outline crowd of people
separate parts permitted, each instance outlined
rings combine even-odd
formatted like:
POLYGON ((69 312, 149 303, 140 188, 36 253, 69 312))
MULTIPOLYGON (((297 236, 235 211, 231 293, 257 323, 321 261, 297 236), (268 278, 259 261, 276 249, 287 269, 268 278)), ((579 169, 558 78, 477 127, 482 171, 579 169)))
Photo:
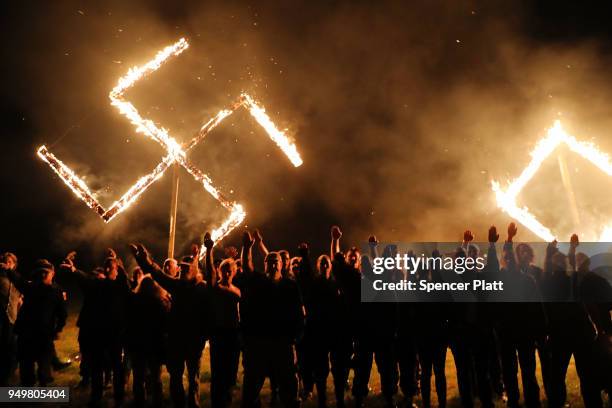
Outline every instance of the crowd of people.
MULTIPOLYGON (((500 257, 495 246, 500 236, 494 226, 488 231, 487 273, 520 276, 520 290, 549 291, 559 298, 553 303, 369 303, 361 301, 361 285, 379 248, 376 237, 370 236, 368 254, 353 246, 342 251, 340 227, 331 227, 331 252, 312 259, 307 243, 300 244, 293 258, 287 250, 269 251, 259 231, 244 232, 241 250, 228 250, 220 257, 209 234, 204 235, 203 250, 195 244, 190 255, 158 264, 142 244, 129 245, 138 266, 128 273, 116 252, 109 250, 102 266, 87 272, 81 270, 73 251, 56 268, 48 260, 40 260, 28 279, 18 272, 17 256, 6 252, 0 260, 0 297, 2 312, 0 323, 0 386, 8 386, 17 356, 21 386, 49 385, 55 352, 54 341, 66 323, 66 299, 54 280, 56 271, 75 277, 84 295, 78 319, 82 385, 90 387, 90 405, 101 404, 105 382, 112 378, 114 402, 120 406, 126 399, 126 370, 132 371, 132 399, 137 407, 149 400, 156 406, 162 405, 161 367, 165 366, 170 376, 170 397, 175 407, 199 407, 200 371, 203 349, 208 341, 211 373, 210 400, 212 408, 231 406, 233 389, 237 385, 240 360, 243 368, 241 406, 260 407, 260 390, 269 378, 272 398, 291 408, 315 397, 319 407, 328 406, 327 383, 331 372, 336 407, 345 407, 348 389, 357 408, 368 404, 369 382, 374 360, 380 377, 381 393, 387 406, 413 406, 420 391, 422 407, 432 406, 431 380, 433 375, 438 407, 447 405, 446 359, 449 348, 454 358, 461 406, 472 407, 477 399, 484 408, 492 407, 501 398, 511 407, 541 407, 541 386, 550 408, 566 405, 566 372, 573 355, 585 407, 603 407, 603 394, 612 391, 611 304, 586 300, 571 301, 584 285, 610 285, 589 270, 589 258, 578 250, 578 236, 572 236, 568 255, 550 243, 542 267, 537 267, 533 249, 527 243, 513 244, 518 228, 510 223, 500 257), (543 382, 539 384, 536 375, 536 354, 539 358, 543 382), (519 370, 523 393, 520 397, 519 370), (349 387, 349 371, 354 373, 349 387), (186 371, 187 391, 183 382, 186 371)), ((453 257, 477 257, 480 250, 467 230, 453 257)), ((435 280, 441 278, 436 270, 422 270, 410 277, 397 270, 398 278, 435 280)), ((388 256, 398 249, 390 245, 382 250, 388 256)), ((469 271, 462 275, 466 280, 479 271, 469 271)))

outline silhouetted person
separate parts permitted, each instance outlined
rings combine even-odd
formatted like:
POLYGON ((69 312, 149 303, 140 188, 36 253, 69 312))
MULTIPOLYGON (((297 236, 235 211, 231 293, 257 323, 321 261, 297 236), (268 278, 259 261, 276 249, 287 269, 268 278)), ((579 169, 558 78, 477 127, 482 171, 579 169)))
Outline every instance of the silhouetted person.
POLYGON ((347 382, 352 361, 351 360, 355 350, 355 339, 358 323, 356 307, 361 303, 361 274, 359 269, 360 253, 356 248, 352 248, 346 255, 340 250, 340 240, 342 233, 339 227, 333 226, 331 230, 331 237, 330 256, 332 260, 332 274, 337 284, 340 297, 339 319, 342 323, 338 326, 341 327, 337 350, 336 367, 337 376, 334 376, 334 380, 337 406, 344 407, 344 386, 347 382))
MULTIPOLYGON (((566 401, 566 388, 565 381, 567 370, 570 360, 573 355, 580 383, 581 392, 585 407, 602 407, 602 402, 595 369, 594 352, 596 331, 584 303, 579 300, 579 288, 576 273, 572 272, 568 276, 568 257, 556 249, 556 240, 547 247, 543 285, 544 294, 550 303, 547 303, 550 328, 550 338, 549 342, 551 357, 550 369, 551 377, 551 393, 549 397, 548 406, 553 408, 562 407, 566 401)), ((570 246, 570 258, 574 256, 576 248, 579 244, 578 238, 575 234, 571 237, 570 246)))
POLYGON ((279 253, 269 252, 265 259, 265 274, 254 271, 251 252, 254 241, 249 233, 245 232, 243 239, 242 257, 243 277, 241 285, 241 300, 240 304, 241 328, 244 338, 243 362, 244 366, 243 397, 242 404, 245 408, 259 406, 259 394, 266 376, 274 377, 278 382, 279 395, 282 403, 287 407, 299 405, 297 397, 297 381, 294 344, 297 338, 301 336, 304 323, 304 310, 296 282, 281 276, 282 264, 279 253))
POLYGON ((197 257, 199 250, 195 249, 191 257, 184 257, 179 264, 181 270, 179 278, 174 278, 167 275, 162 270, 151 258, 145 247, 141 245, 130 245, 132 252, 143 272, 148 273, 166 290, 171 294, 172 306, 169 317, 168 356, 167 368, 170 373, 170 392, 174 406, 183 407, 186 401, 189 407, 199 407, 199 388, 200 362, 204 345, 210 333, 210 296, 207 284, 198 277, 197 257), (185 399, 185 392, 183 384, 183 374, 187 367, 188 390, 187 401, 185 399))
MULTIPOLYGON (((91 364, 94 353, 96 353, 95 345, 96 339, 97 312, 100 308, 98 298, 99 294, 96 290, 95 285, 88 284, 88 279, 77 279, 82 292, 82 303, 76 325, 79 329, 78 336, 79 351, 81 356, 80 367, 80 372, 81 380, 78 387, 88 387, 91 382, 91 364)), ((91 272, 89 279, 104 279, 104 268, 98 267, 91 272)), ((67 259, 75 256, 77 253, 72 253, 67 256, 67 259)))
MULTIPOLYGON (((520 361, 521 378, 525 404, 528 407, 540 407, 540 390, 536 377, 536 346, 544 343, 546 327, 546 318, 543 305, 536 301, 540 296, 535 277, 539 275, 536 270, 524 264, 520 267, 514 254, 513 239, 518 229, 512 222, 508 228, 508 237, 504 245, 503 254, 503 266, 499 275, 504 283, 504 295, 521 301, 518 303, 502 303, 498 305, 498 320, 501 345, 502 369, 503 377, 508 399, 507 403, 510 408, 519 407, 520 394, 517 377, 520 361)), ((489 259, 493 261, 497 259, 494 245, 490 245, 489 259)), ((520 251, 527 251, 525 247, 520 251)))
POLYGON ((612 287, 609 281, 599 275, 611 266, 605 265, 591 269, 591 259, 583 253, 577 253, 575 262, 578 278, 579 289, 578 294, 579 298, 585 305, 591 319, 596 328, 597 334, 596 342, 594 348, 594 359, 595 363, 594 367, 597 377, 598 387, 607 391, 608 395, 612 394, 612 346, 612 314, 610 313, 612 309, 612 287))
POLYGON ((306 367, 317 390, 318 404, 320 408, 327 406, 326 386, 331 364, 331 371, 335 390, 335 394, 338 398, 337 405, 342 406, 344 402, 344 394, 348 373, 348 367, 350 356, 346 351, 351 349, 350 339, 347 335, 346 318, 346 305, 341 294, 341 289, 332 271, 332 263, 328 255, 321 255, 317 260, 315 271, 311 265, 308 245, 304 243, 299 245, 300 260, 298 269, 296 273, 296 280, 302 289, 306 312, 305 334, 303 339, 304 349, 304 358, 308 363, 306 367))
POLYGON ((127 314, 129 307, 130 290, 127 276, 120 261, 114 252, 110 249, 109 256, 105 259, 103 273, 95 275, 85 273, 77 269, 74 263, 75 253, 71 253, 63 262, 62 268, 72 272, 86 292, 95 298, 90 299, 88 314, 85 318, 87 322, 88 340, 91 351, 90 357, 91 383, 91 390, 90 403, 97 406, 102 398, 105 379, 105 374, 109 368, 112 372, 113 390, 113 397, 116 404, 121 404, 125 395, 125 383, 123 355, 126 338, 127 320, 127 314))
MULTIPOLYGON (((516 257, 519 271, 523 274, 531 276, 534 278, 538 291, 541 295, 542 289, 542 284, 544 276, 544 272, 542 268, 534 264, 535 257, 533 249, 528 243, 521 243, 516 246, 516 257)), ((548 398, 550 391, 550 375, 549 371, 550 365, 550 354, 547 347, 547 343, 543 337, 540 337, 536 343, 536 348, 540 362, 543 383, 545 392, 548 398)))
POLYGON ((55 271, 51 263, 44 259, 37 261, 32 282, 28 282, 14 270, 7 270, 8 277, 24 296, 24 302, 17 319, 15 329, 18 336, 18 353, 21 381, 21 385, 30 387, 36 385, 36 376, 40 386, 45 386, 52 381, 51 372, 51 363, 53 352, 53 342, 65 325, 67 314, 62 292, 53 282, 55 271), (35 373, 35 365, 37 365, 37 377, 35 373))
POLYGON ((133 371, 133 383, 134 405, 143 406, 146 399, 146 392, 151 394, 153 405, 159 407, 162 403, 161 365, 167 350, 167 332, 168 318, 171 306, 170 294, 162 288, 148 275, 141 276, 137 281, 131 301, 131 306, 129 312, 130 317, 128 331, 128 349, 133 371))
POLYGON ((14 371, 16 360, 16 338, 14 332, 14 327, 21 302, 21 294, 13 282, 9 279, 8 274, 11 271, 16 271, 18 262, 17 257, 8 251, 0 256, 0 387, 8 386, 8 382, 14 371))
MULTIPOLYGON (((355 373, 352 390, 356 406, 362 406, 369 392, 368 382, 370 377, 373 360, 376 359, 377 366, 381 379, 381 388, 387 404, 391 404, 397 387, 397 371, 395 367, 395 360, 394 347, 397 318, 395 304, 379 303, 361 303, 362 259, 359 249, 352 247, 343 255, 340 251, 340 239, 343 233, 336 225, 332 229, 332 251, 334 255, 333 271, 349 306, 349 330, 351 334, 354 346, 354 369, 355 373)), ((363 272, 371 274, 372 267, 368 257, 363 272)))
POLYGON ((240 352, 238 304, 241 296, 241 290, 232 283, 237 270, 236 263, 232 258, 224 259, 217 268, 214 263, 213 242, 208 232, 203 240, 206 248, 206 263, 207 279, 211 286, 211 306, 214 312, 211 327, 210 350, 211 380, 211 406, 214 408, 229 407, 232 400, 231 391, 236 379, 238 369, 240 352))
MULTIPOLYGON (((422 368, 424 362, 429 365, 429 372, 426 366, 422 374, 427 375, 429 380, 431 373, 431 361, 420 362, 418 358, 418 341, 419 327, 417 314, 419 311, 418 304, 407 302, 401 302, 397 305, 398 309, 397 336, 395 351, 397 358, 397 365, 399 369, 399 386, 402 392, 404 400, 402 404, 409 408, 414 406, 413 400, 418 392, 418 380, 419 362, 422 368)), ((394 271, 400 275, 394 279, 384 279, 387 281, 396 281, 404 278, 403 271, 394 271)), ((386 252, 389 245, 385 250, 384 257, 395 257, 397 253, 396 249, 391 253, 386 252)), ((413 280, 418 275, 408 275, 408 280, 413 280)), ((423 389, 428 397, 428 387, 423 389)), ((413 252, 408 252, 407 256, 413 256, 413 252)), ((441 378, 436 374, 437 379, 441 378)), ((425 396, 424 403, 427 401, 425 396)))
MULTIPOLYGON (((421 393, 423 408, 431 407, 431 381, 432 371, 435 376, 435 384, 438 403, 439 408, 445 408, 447 399, 447 388, 445 367, 448 344, 448 323, 447 319, 448 305, 441 302, 422 302, 415 305, 416 313, 414 329, 416 336, 418 354, 421 370, 421 393)), ((438 269, 433 268, 428 275, 421 277, 430 282, 443 282, 438 269)), ((440 254, 437 250, 432 254, 432 258, 439 258, 440 254)))

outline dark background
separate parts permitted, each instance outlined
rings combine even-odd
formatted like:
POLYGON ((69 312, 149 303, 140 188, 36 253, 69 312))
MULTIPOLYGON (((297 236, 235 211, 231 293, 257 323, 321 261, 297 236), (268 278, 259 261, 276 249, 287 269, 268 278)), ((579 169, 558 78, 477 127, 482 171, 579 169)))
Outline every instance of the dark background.
MULTIPOLYGON (((160 259, 165 254, 170 193, 170 173, 144 193, 138 202, 107 225, 73 195, 34 153, 43 143, 87 181, 107 206, 163 157, 157 144, 141 135, 109 104, 108 93, 129 67, 146 62, 161 48, 185 35, 191 48, 132 89, 127 96, 143 114, 167 128, 178 140, 186 140, 205 121, 244 90, 252 94, 266 106, 273 120, 294 137, 305 164, 296 170, 244 111, 234 114, 189 155, 229 197, 243 204, 247 211, 246 227, 261 227, 271 248, 295 248, 300 241, 310 241, 316 253, 327 249, 330 224, 342 225, 347 243, 357 243, 375 232, 382 240, 449 241, 460 239, 463 229, 470 228, 483 240, 490 223, 503 226, 511 220, 496 208, 489 182, 515 178, 529 161, 528 153, 556 118, 581 140, 592 140, 605 151, 612 152, 611 3, 488 1, 343 2, 339 1, 243 2, 157 1, 145 2, 23 1, 1 2, 2 82, 0 105, 2 152, 0 163, 2 232, 0 250, 16 251, 26 269, 37 256, 58 260, 70 249, 77 248, 85 265, 101 261, 103 248, 114 245, 124 254, 127 241, 144 241, 160 259)), ((555 158, 548 160, 521 200, 547 225, 562 234, 586 231, 611 218, 610 181, 582 160, 567 155, 585 226, 567 225, 568 209, 555 158)), ((225 217, 225 212, 182 171, 177 242, 178 254, 225 217)), ((522 227, 519 237, 524 240, 538 239, 522 227)), ((239 244, 238 230, 222 244, 239 244)))

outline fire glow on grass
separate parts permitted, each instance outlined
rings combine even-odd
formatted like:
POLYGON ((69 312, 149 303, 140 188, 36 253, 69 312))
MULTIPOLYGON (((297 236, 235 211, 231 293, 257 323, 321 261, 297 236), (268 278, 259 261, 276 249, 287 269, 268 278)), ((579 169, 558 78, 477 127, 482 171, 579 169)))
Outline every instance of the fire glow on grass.
MULTIPOLYGON (((549 242, 557 239, 550 229, 541 224, 536 218, 526 207, 519 207, 516 202, 517 197, 524 187, 530 181, 541 166, 544 160, 548 157, 564 142, 569 149, 583 157, 608 175, 612 177, 612 163, 608 155, 600 150, 592 143, 579 141, 574 137, 566 133, 558 119, 547 133, 546 137, 539 141, 531 154, 532 160, 519 176, 508 184, 506 190, 502 189, 499 182, 492 180, 492 188, 495 194, 498 207, 544 240, 549 242)), ((597 228, 600 232, 599 241, 606 242, 612 241, 612 224, 597 228)))
POLYGON ((187 160, 187 152, 197 145, 216 126, 240 107, 245 107, 253 117, 264 129, 270 138, 285 154, 294 166, 298 167, 303 163, 295 145, 283 131, 279 130, 266 113, 264 109, 256 103, 252 97, 244 93, 229 108, 220 111, 201 127, 197 135, 190 141, 182 145, 169 135, 167 130, 159 127, 151 120, 142 117, 132 103, 124 99, 124 94, 139 80, 154 72, 172 57, 177 56, 190 47, 186 39, 182 38, 174 44, 166 47, 157 53, 155 57, 144 65, 131 68, 125 76, 121 77, 109 95, 111 105, 117 108, 122 115, 126 116, 135 127, 136 131, 156 141, 163 147, 167 154, 157 166, 148 174, 142 177, 118 200, 106 209, 97 201, 96 197, 83 180, 44 146, 38 148, 37 153, 75 194, 99 215, 106 223, 125 210, 152 184, 159 179, 172 164, 178 163, 202 185, 230 214, 222 224, 211 233, 213 241, 221 240, 242 222, 247 215, 242 206, 225 198, 213 185, 209 177, 187 160))

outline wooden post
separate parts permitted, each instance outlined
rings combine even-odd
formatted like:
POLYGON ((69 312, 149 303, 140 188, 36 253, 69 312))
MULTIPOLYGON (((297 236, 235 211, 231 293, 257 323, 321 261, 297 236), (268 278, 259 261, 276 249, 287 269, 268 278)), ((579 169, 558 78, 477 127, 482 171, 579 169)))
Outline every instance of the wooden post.
POLYGON ((173 166, 173 180, 170 210, 169 227, 168 255, 168 258, 173 258, 174 256, 175 237, 176 229, 176 221, 178 200, 179 184, 179 164, 175 162, 173 166))

